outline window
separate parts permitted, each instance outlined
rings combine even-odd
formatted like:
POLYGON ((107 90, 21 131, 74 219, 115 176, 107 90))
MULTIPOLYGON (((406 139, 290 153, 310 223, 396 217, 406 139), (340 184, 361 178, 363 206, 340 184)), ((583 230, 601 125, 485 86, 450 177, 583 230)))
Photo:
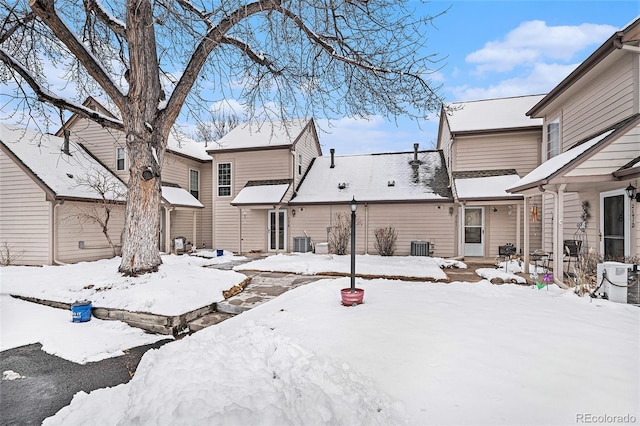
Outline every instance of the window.
POLYGON ((231 196, 231 163, 218 163, 218 175, 217 179, 218 187, 218 197, 231 196))
POLYGON ((559 117, 547 124, 547 131, 546 135, 547 139, 547 160, 560 154, 560 122, 559 117))
POLYGON ((199 199, 199 171, 191 169, 189 171, 189 190, 192 195, 197 199, 199 199))
POLYGON ((298 154, 298 174, 301 175, 302 173, 302 154, 298 154))
POLYGON ((116 170, 119 171, 124 171, 125 169, 125 149, 117 146, 116 151, 116 170))

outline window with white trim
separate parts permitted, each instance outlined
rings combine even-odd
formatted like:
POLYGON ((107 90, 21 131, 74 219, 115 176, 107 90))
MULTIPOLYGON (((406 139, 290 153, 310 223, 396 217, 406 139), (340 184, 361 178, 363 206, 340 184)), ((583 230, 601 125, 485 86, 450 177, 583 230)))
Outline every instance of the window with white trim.
POLYGON ((219 197, 231 196, 231 162, 227 163, 218 163, 217 178, 217 192, 219 197))
POLYGON ((121 147, 117 147, 116 150, 116 170, 119 171, 124 171, 125 169, 125 149, 121 147))
POLYGON ((561 119, 557 118, 547 123, 546 128, 546 160, 550 159, 560 154, 560 120, 561 119))
POLYGON ((197 199, 199 199, 199 171, 191 169, 189 171, 189 190, 192 195, 197 199))

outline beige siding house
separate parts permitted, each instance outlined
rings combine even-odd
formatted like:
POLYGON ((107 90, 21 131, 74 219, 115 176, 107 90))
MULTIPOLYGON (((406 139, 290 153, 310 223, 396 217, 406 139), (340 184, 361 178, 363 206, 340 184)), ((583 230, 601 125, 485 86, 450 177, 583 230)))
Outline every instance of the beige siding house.
POLYGON ((355 199, 358 205, 356 213, 356 252, 376 254, 374 233, 377 228, 393 226, 398 233, 396 255, 411 255, 412 242, 435 256, 448 257, 454 255, 456 248, 455 230, 456 226, 449 182, 442 151, 419 151, 416 143, 413 152, 361 155, 335 156, 332 149, 330 157, 317 157, 289 203, 291 212, 290 231, 295 238, 309 237, 314 244, 327 242, 330 229, 335 225, 337 212, 350 214, 350 202, 355 199))
POLYGON ((273 252, 290 251, 292 243, 290 228, 291 215, 288 204, 295 188, 299 183, 315 158, 322 154, 313 120, 295 120, 287 125, 280 123, 249 123, 236 127, 207 151, 213 159, 212 176, 213 200, 213 239, 215 247, 241 253, 254 252, 273 252))
MULTIPOLYGON (((162 251, 171 251, 175 237, 183 237, 196 248, 212 248, 211 159, 205 152, 205 147, 174 131, 169 138, 162 171, 162 180, 163 192, 161 218, 161 234, 159 238, 159 246, 162 251)), ((80 144, 121 179, 126 183, 129 178, 129 165, 125 153, 125 142, 123 133, 112 129, 104 128, 93 121, 75 115, 56 133, 62 137, 65 131, 69 131, 70 139, 80 144)), ((114 117, 103 105, 90 97, 84 104, 106 116, 114 117)))
MULTIPOLYGON (((614 34, 554 89, 527 112, 531 118, 543 119, 542 164, 509 188, 509 192, 525 194, 527 200, 542 195, 544 199, 543 223, 545 237, 543 243, 544 250, 553 254, 553 262, 560 270, 567 241, 578 241, 582 250, 593 249, 606 259, 622 259, 640 255, 640 223, 638 211, 640 203, 629 196, 640 187, 640 17, 614 34)), ((558 281, 562 280, 562 274, 555 274, 558 281)))
POLYGON ((8 251, 14 255, 10 263, 29 265, 57 264, 93 260, 112 256, 112 250, 98 223, 89 217, 104 217, 104 209, 101 203, 102 193, 112 204, 113 211, 109 223, 110 235, 115 245, 119 244, 121 230, 123 226, 125 184, 79 144, 71 141, 65 147, 65 140, 54 136, 0 124, 0 240, 5 256, 8 251), (97 176, 109 184, 99 191, 89 182, 97 176))
MULTIPOLYGON (((524 207, 523 195, 509 193, 505 190, 540 164, 540 150, 542 138, 542 120, 533 120, 525 115, 530 108, 542 99, 544 95, 536 95, 466 102, 453 103, 444 108, 441 113, 437 148, 442 150, 450 177, 455 205, 455 215, 462 220, 457 220, 455 232, 457 256, 472 257, 494 257, 500 253, 499 247, 508 243, 513 244, 518 252, 522 252, 525 238, 524 223, 528 222, 528 247, 542 247, 541 224, 536 215, 524 207)), ((542 210, 541 199, 533 200, 532 205, 542 210)))

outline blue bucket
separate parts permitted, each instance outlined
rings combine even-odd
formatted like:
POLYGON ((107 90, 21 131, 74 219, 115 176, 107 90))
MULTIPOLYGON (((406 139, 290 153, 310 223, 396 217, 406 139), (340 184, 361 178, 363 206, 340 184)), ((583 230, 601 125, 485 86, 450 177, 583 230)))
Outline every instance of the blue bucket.
POLYGON ((85 322, 90 321, 92 313, 92 305, 90 301, 77 301, 71 305, 72 317, 72 322, 85 322))
POLYGON ((216 251, 216 256, 219 257, 223 256, 224 255, 224 251, 219 249, 217 250, 216 251))

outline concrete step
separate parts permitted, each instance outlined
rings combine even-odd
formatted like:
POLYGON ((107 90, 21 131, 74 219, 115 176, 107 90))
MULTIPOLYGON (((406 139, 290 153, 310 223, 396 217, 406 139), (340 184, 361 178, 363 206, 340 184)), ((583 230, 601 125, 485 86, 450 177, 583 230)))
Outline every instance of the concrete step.
POLYGON ((190 331, 194 332, 199 331, 205 328, 219 323, 225 320, 234 316, 226 313, 218 312, 213 312, 208 314, 204 315, 193 321, 188 324, 190 331))

